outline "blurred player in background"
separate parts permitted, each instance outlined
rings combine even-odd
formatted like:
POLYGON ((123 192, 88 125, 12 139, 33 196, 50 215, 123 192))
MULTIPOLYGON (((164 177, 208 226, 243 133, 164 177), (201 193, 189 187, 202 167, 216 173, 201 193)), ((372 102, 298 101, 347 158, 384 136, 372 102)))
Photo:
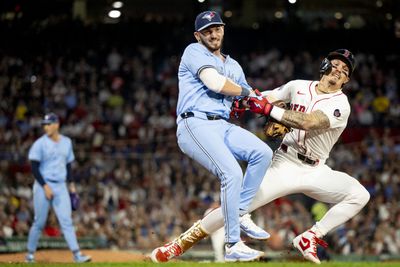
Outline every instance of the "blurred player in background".
MULTIPOLYGON (((196 16, 194 37, 198 41, 187 46, 182 56, 178 72, 179 84, 179 94, 177 106, 177 137, 180 150, 199 163, 220 179, 221 185, 221 214, 225 228, 225 261, 249 261, 257 259, 262 256, 263 252, 252 249, 245 245, 240 238, 241 227, 248 235, 258 239, 267 239, 270 235, 261 229, 254 230, 255 225, 251 220, 248 214, 248 208, 258 189, 272 158, 272 150, 261 140, 250 132, 227 121, 230 115, 230 109, 234 96, 256 95, 247 82, 242 69, 236 60, 221 52, 224 35, 224 24, 218 13, 211 11, 205 11, 196 16), (238 160, 247 162, 247 167, 244 175, 238 160)), ((171 246, 165 246, 154 250, 151 257, 154 262, 167 261, 169 257, 173 257, 173 251, 180 251, 186 244, 175 245, 174 241, 171 246)))
MULTIPOLYGON (((33 175, 35 179, 33 187, 34 221, 30 229, 27 246, 28 253, 26 256, 26 262, 35 262, 34 253, 36 252, 39 239, 46 222, 50 206, 53 207, 65 239, 69 247, 73 254, 73 260, 78 263, 91 261, 91 257, 81 254, 72 220, 72 214, 71 201, 66 182, 71 182, 71 164, 74 159, 71 139, 59 133, 59 119, 57 115, 53 113, 49 113, 44 116, 42 123, 45 134, 35 141, 29 151, 28 157, 31 162, 33 175)), ((70 190, 75 193, 75 187, 73 183, 70 183, 70 190)))
MULTIPOLYGON (((249 212, 283 196, 296 193, 302 193, 319 201, 334 204, 323 217, 308 230, 294 238, 293 246, 299 250, 306 259, 315 263, 320 263, 317 253, 317 245, 327 245, 322 239, 329 231, 342 224, 357 214, 369 201, 370 196, 367 190, 354 178, 345 173, 333 170, 325 164, 331 150, 346 126, 350 113, 350 107, 347 97, 342 91, 342 87, 348 82, 355 67, 355 60, 353 54, 345 49, 339 49, 328 54, 320 65, 320 81, 293 80, 274 90, 262 92, 265 97, 249 97, 247 103, 251 111, 274 119, 288 126, 292 127, 292 131, 285 136, 280 147, 275 153, 274 158, 250 207, 249 212), (285 110, 269 103, 277 100, 281 100, 290 104, 290 110, 285 110)), ((201 220, 196 229, 192 228, 185 232, 186 236, 192 236, 190 231, 202 231, 207 234, 213 233, 223 225, 223 218, 221 208, 214 210, 201 220)), ((173 254, 178 257, 186 250, 173 254)), ((199 240, 191 241, 194 244, 199 240)))

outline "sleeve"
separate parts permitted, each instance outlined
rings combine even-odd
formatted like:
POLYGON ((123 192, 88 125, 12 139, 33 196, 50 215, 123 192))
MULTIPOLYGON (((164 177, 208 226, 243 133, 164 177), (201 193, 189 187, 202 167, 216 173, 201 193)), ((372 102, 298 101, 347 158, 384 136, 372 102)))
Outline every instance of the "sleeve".
POLYGON ((40 162, 42 159, 41 142, 39 141, 40 139, 35 142, 34 142, 29 151, 28 155, 28 159, 31 161, 36 161, 40 162))
POLYGON ((332 101, 328 103, 322 103, 316 107, 317 110, 321 110, 329 119, 330 123, 330 128, 335 128, 346 127, 348 119, 350 115, 351 109, 349 104, 347 100, 345 102, 342 97, 342 101, 336 100, 337 101, 332 101))
POLYGON ((210 67, 215 68, 215 65, 213 57, 205 50, 199 45, 197 44, 192 44, 187 47, 182 57, 182 60, 188 69, 193 75, 198 76, 201 71, 205 68, 209 68, 210 67))
POLYGON ((241 87, 245 88, 252 89, 252 88, 248 83, 246 79, 245 75, 242 68, 239 65, 240 70, 240 74, 241 73, 237 82, 235 82, 241 86, 241 87))
POLYGON ((74 161, 75 159, 74 153, 73 151, 73 147, 71 139, 68 139, 69 143, 69 148, 67 158, 67 163, 70 163, 74 161))
POLYGON ((285 102, 290 102, 291 98, 291 93, 293 90, 295 81, 291 81, 279 87, 272 90, 263 91, 262 94, 264 96, 273 98, 275 102, 275 100, 281 100, 285 102))
POLYGON ((66 168, 66 178, 67 182, 74 182, 72 174, 72 170, 71 163, 67 163, 66 168))
POLYGON ((45 185, 45 182, 43 177, 40 172, 39 168, 40 166, 40 162, 38 161, 32 160, 31 163, 32 173, 34 177, 38 182, 41 186, 45 185))

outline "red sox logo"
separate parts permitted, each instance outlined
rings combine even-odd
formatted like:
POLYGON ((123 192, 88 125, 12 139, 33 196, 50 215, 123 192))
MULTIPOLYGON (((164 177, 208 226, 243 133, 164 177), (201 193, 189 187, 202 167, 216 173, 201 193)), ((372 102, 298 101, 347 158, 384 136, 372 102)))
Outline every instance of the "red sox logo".
POLYGON ((298 104, 290 104, 290 109, 295 111, 304 112, 305 112, 306 108, 305 106, 298 104))
POLYGON ((208 13, 203 16, 202 19, 206 19, 210 21, 215 17, 215 12, 212 11, 208 13))

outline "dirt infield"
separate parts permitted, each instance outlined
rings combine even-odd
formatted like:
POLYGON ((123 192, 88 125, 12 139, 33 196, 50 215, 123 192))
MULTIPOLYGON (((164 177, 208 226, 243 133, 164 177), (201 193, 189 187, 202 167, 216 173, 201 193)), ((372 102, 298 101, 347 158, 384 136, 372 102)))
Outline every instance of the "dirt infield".
MULTIPOLYGON (((87 255, 91 256, 93 262, 129 262, 148 261, 150 260, 146 255, 130 252, 122 251, 100 250, 83 250, 82 252, 87 255)), ((35 254, 35 258, 36 262, 49 263, 54 263, 59 262, 68 263, 73 262, 72 255, 71 251, 65 250, 40 250, 35 254)), ((0 254, 0 262, 14 263, 17 262, 24 262, 25 258, 25 253, 16 253, 12 254, 0 254)))

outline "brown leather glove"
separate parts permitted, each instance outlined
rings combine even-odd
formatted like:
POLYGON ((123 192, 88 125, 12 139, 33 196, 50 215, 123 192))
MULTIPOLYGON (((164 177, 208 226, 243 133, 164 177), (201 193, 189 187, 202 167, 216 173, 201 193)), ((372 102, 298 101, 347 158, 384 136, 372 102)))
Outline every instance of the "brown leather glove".
POLYGON ((264 132, 268 139, 269 138, 283 138, 285 134, 289 132, 290 130, 288 127, 280 123, 275 120, 271 119, 269 119, 269 121, 265 124, 264 128, 264 132))
MULTIPOLYGON (((264 132, 267 138, 279 138, 283 139, 286 133, 290 132, 290 128, 286 126, 272 118, 268 118, 268 120, 264 126, 264 132)), ((286 110, 286 104, 282 101, 279 100, 272 103, 272 104, 281 108, 285 108, 286 110)))

